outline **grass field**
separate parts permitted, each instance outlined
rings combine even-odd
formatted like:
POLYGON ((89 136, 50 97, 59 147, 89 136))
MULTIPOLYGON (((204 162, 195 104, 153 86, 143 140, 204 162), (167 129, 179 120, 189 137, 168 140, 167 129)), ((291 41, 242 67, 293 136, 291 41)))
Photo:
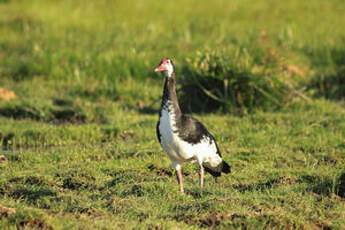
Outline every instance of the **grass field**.
MULTIPOLYGON (((227 229, 345 229, 345 34, 345 3, 340 0, 288 1, 216 0, 158 2, 154 1, 88 1, 0 0, 0 229, 195 229, 204 228, 227 229), (232 173, 215 182, 210 175, 206 176, 204 190, 198 188, 197 165, 183 165, 185 196, 180 194, 170 161, 157 141, 155 131, 164 78, 152 71, 163 56, 173 57, 176 65, 179 98, 190 97, 192 91, 183 91, 189 73, 199 74, 197 57, 210 54, 212 50, 225 50, 238 59, 232 59, 235 73, 247 73, 260 78, 277 79, 293 93, 284 93, 281 103, 249 109, 244 105, 225 112, 221 109, 196 113, 198 105, 191 105, 190 110, 214 134, 224 158, 232 167, 232 173)), ((276 82, 272 82, 269 89, 275 90, 276 82)))

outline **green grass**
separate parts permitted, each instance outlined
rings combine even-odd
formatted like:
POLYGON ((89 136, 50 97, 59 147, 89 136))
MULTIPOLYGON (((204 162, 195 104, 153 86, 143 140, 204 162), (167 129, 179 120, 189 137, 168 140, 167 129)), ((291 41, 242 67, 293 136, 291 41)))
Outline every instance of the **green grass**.
MULTIPOLYGON (((345 30, 345 5, 341 0, 323 1, 237 1, 183 1, 161 2, 151 1, 82 1, 0 0, 0 88, 13 91, 17 97, 8 101, 0 99, 0 229, 195 229, 204 228, 231 229, 345 229, 345 127, 344 90, 345 30), (231 50, 226 55, 231 58, 239 50, 250 57, 250 65, 246 65, 245 58, 231 59, 236 74, 249 73, 264 79, 263 87, 273 87, 271 93, 281 90, 269 84, 269 79, 278 79, 292 89, 293 95, 285 98, 279 106, 258 107, 225 113, 216 109, 192 114, 202 121, 216 138, 224 159, 232 165, 232 173, 216 182, 207 174, 203 191, 198 188, 197 165, 183 164, 186 195, 180 194, 170 161, 156 140, 155 131, 163 83, 162 77, 152 72, 162 57, 173 57, 177 70, 179 97, 191 97, 192 91, 186 90, 187 73, 198 74, 202 70, 192 63, 200 55, 206 55, 211 50, 231 50)), ((197 105, 184 105, 197 112, 197 105)))
MULTIPOLYGON (((341 228, 345 226, 344 217, 344 192, 341 188, 345 182, 340 180, 340 176, 344 174, 345 158, 344 149, 345 123, 343 119, 345 112, 343 108, 326 101, 317 101, 312 104, 297 104, 285 111, 270 113, 259 113, 242 118, 230 116, 211 115, 199 117, 215 135, 225 158, 232 166, 233 172, 216 183, 208 174, 206 178, 206 187, 202 190, 198 189, 197 166, 188 164, 184 166, 186 196, 179 194, 173 171, 168 158, 156 141, 154 130, 157 115, 128 114, 128 123, 118 127, 121 131, 115 138, 90 144, 81 139, 71 137, 72 129, 64 127, 65 135, 55 137, 66 145, 44 148, 31 148, 4 153, 9 161, 1 166, 1 206, 15 207, 18 213, 8 218, 1 218, 2 226, 18 226, 38 223, 49 228, 91 228, 103 226, 107 229, 120 228, 153 228, 157 226, 168 228, 176 226, 183 228, 195 228, 211 226, 222 228, 245 226, 250 229, 265 228, 341 228), (67 145, 73 139, 74 145, 67 145)), ((86 139, 97 141, 98 136, 102 136, 101 128, 94 128, 93 132, 87 132, 87 127, 83 126, 78 130, 84 134, 86 139)), ((27 122, 27 128, 38 131, 45 137, 45 128, 27 122)), ((24 123, 17 122, 11 129, 19 132, 24 123)), ((56 133, 63 129, 58 127, 56 133)))

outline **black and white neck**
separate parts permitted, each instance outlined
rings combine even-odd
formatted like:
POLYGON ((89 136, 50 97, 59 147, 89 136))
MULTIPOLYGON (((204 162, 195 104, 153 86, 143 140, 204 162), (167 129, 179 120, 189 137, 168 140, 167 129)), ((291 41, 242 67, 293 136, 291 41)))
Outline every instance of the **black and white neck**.
POLYGON ((159 65, 155 70, 156 72, 158 71, 162 71, 164 72, 165 80, 163 92, 162 102, 160 111, 166 110, 168 113, 174 115, 175 119, 180 117, 181 115, 181 110, 180 110, 177 98, 175 87, 175 77, 174 66, 171 60, 167 58, 164 58, 159 65))
POLYGON ((170 77, 166 77, 165 80, 163 92, 162 102, 161 106, 161 110, 166 110, 170 113, 173 113, 175 116, 175 118, 179 117, 181 115, 181 111, 179 107, 178 101, 175 88, 175 73, 173 72, 168 76, 170 77))

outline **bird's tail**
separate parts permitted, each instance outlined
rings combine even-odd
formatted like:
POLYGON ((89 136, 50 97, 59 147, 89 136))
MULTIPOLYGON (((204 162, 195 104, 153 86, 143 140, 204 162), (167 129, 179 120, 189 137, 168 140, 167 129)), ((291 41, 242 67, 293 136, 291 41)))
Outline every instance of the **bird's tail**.
POLYGON ((205 165, 203 165, 206 172, 210 173, 213 177, 217 177, 221 176, 222 171, 224 173, 229 173, 231 172, 231 168, 229 164, 228 164, 223 160, 220 165, 215 168, 212 168, 205 165))
POLYGON ((223 160, 222 163, 222 172, 225 173, 230 173, 231 172, 231 168, 230 165, 223 160))

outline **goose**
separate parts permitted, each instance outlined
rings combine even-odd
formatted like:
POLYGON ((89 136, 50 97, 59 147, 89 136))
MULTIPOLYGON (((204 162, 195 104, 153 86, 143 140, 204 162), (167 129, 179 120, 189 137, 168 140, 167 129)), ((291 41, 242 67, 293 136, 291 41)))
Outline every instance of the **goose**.
POLYGON ((180 109, 175 89, 175 76, 174 65, 171 59, 167 58, 163 58, 160 63, 155 69, 155 72, 163 71, 165 79, 161 105, 159 113, 159 120, 156 127, 156 131, 159 142, 164 151, 166 152, 171 161, 172 165, 176 171, 176 176, 180 192, 184 193, 182 173, 181 168, 181 164, 185 162, 198 163, 199 167, 199 178, 200 188, 203 188, 204 184, 204 170, 209 173, 215 178, 221 176, 221 173, 230 173, 231 170, 229 165, 223 160, 215 139, 200 121, 190 116, 184 115, 180 109))

